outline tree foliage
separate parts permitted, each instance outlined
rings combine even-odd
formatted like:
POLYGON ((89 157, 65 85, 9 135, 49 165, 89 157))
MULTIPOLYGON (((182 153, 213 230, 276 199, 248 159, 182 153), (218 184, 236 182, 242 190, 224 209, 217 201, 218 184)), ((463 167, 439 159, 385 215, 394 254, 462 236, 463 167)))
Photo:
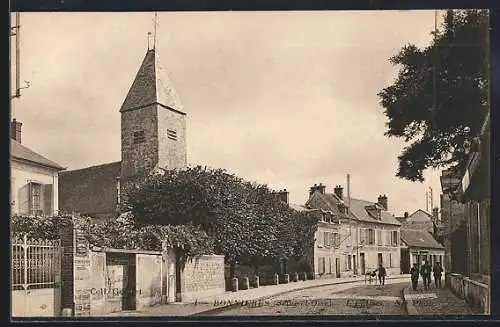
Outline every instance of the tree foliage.
MULTIPOLYGON (((303 234, 298 234, 300 222, 297 213, 280 200, 267 186, 246 181, 221 169, 214 169, 198 166, 180 170, 167 171, 162 175, 151 175, 129 192, 127 205, 137 222, 141 224, 155 224, 167 226, 180 226, 189 225, 205 232, 213 241, 214 252, 223 254, 229 263, 244 263, 256 265, 278 259, 285 259, 298 253, 297 249, 303 234)), ((303 221, 304 225, 309 223, 308 219, 303 221)))
POLYGON ((394 84, 383 89, 379 94, 385 114, 388 118, 386 136, 402 138, 406 142, 412 142, 403 151, 399 157, 399 168, 396 176, 413 181, 423 181, 423 171, 428 168, 451 167, 462 168, 470 142, 478 133, 489 109, 488 95, 489 91, 489 18, 487 10, 448 10, 444 18, 445 22, 441 29, 436 32, 434 41, 428 47, 421 49, 411 44, 402 48, 398 54, 389 59, 391 63, 400 67, 398 76, 394 84))

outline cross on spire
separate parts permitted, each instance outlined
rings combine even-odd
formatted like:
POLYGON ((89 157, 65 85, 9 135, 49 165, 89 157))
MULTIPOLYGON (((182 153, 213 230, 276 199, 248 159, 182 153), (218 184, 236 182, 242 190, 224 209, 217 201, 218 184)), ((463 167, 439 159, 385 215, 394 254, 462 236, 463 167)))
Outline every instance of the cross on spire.
POLYGON ((153 22, 153 33, 149 32, 148 33, 148 48, 149 50, 153 50, 155 49, 156 37, 157 31, 157 27, 159 24, 159 22, 157 12, 155 12, 152 20, 153 22), (150 40, 152 36, 152 46, 150 46, 150 40))

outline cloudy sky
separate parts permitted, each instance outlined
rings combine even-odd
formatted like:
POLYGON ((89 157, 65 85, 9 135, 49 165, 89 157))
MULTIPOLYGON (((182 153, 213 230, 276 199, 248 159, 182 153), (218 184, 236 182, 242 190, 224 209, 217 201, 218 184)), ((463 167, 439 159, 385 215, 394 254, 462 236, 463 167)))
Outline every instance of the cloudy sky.
MULTIPOLYGON (((160 13, 156 47, 162 64, 169 72, 175 88, 188 114, 188 163, 226 169, 246 179, 268 184, 273 189, 289 189, 291 202, 302 204, 307 200, 309 186, 322 182, 331 192, 336 184, 346 185, 346 173, 351 174, 351 196, 375 202, 379 194, 388 195, 390 208, 396 215, 425 208, 426 191, 432 186, 434 193, 434 205, 439 205, 439 171, 428 171, 424 183, 407 182, 395 177, 398 164, 397 157, 404 145, 402 141, 384 136, 386 118, 378 101, 377 92, 392 82, 398 70, 387 61, 405 44, 428 45, 434 25, 434 11, 394 11, 250 12, 160 13)), ((12 116, 23 123, 23 144, 70 169, 74 169, 120 160, 120 107, 147 49, 147 34, 153 27, 153 13, 22 13, 21 18, 21 78, 30 82, 32 86, 23 92, 21 98, 13 101, 12 116)))

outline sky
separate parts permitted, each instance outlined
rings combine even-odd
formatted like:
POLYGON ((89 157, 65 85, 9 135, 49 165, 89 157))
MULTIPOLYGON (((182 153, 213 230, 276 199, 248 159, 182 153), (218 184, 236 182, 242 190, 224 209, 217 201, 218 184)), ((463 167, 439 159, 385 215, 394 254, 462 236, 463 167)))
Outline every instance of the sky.
MULTIPOLYGON (((222 168, 248 180, 266 184, 273 189, 288 189, 291 203, 305 204, 310 186, 322 182, 330 193, 337 184, 346 188, 346 174, 350 175, 350 197, 376 202, 380 194, 388 195, 389 210, 398 215, 426 208, 426 193, 432 186, 434 206, 439 206, 439 170, 430 170, 425 173, 425 183, 411 182, 397 178, 398 156, 405 145, 404 141, 384 136, 387 119, 379 103, 378 92, 393 82, 399 70, 387 60, 408 42, 423 47, 429 44, 434 26, 434 11, 391 11, 230 12, 158 12, 156 48, 162 64, 168 71, 174 87, 187 113, 187 138, 188 164, 222 168)), ((23 90, 20 98, 12 100, 11 117, 23 123, 22 144, 69 169, 76 169, 120 160, 120 107, 148 48, 148 33, 153 31, 153 13, 21 13, 20 64, 21 80, 29 81, 31 87, 23 90)))

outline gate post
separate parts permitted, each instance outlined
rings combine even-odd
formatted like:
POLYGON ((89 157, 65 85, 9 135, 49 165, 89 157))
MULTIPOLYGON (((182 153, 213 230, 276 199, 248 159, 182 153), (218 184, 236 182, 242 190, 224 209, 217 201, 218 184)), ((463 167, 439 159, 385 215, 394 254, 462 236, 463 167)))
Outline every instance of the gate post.
POLYGON ((80 217, 71 216, 66 225, 62 227, 60 236, 62 253, 61 264, 61 303, 62 315, 80 316, 90 316, 90 295, 91 291, 90 274, 90 259, 89 244, 82 233, 78 228, 76 220, 80 217))

